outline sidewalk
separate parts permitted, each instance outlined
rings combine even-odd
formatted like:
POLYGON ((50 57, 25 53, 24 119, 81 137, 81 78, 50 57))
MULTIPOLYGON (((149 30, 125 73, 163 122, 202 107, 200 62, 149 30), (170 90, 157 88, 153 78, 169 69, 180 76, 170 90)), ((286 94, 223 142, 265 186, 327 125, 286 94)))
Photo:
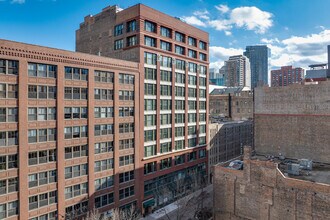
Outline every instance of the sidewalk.
MULTIPOLYGON (((141 220, 149 220, 164 219, 169 220, 169 217, 171 220, 176 218, 175 216, 175 212, 178 208, 178 204, 181 202, 176 201, 164 207, 157 210, 153 213, 149 215, 144 218, 141 218, 141 220)), ((194 198, 194 197, 198 197, 202 191, 203 190, 201 188, 200 190, 186 196, 186 197, 179 199, 188 201, 194 198)), ((213 185, 211 184, 209 185, 203 189, 205 193, 213 194, 213 185)), ((188 212, 192 219, 194 213, 193 211, 195 207, 189 206, 185 208, 190 208, 192 212, 188 212)), ((205 201, 205 203, 204 207, 208 206, 213 205, 213 201, 205 201)), ((211 196, 210 196, 206 198, 209 200, 213 197, 211 196)))

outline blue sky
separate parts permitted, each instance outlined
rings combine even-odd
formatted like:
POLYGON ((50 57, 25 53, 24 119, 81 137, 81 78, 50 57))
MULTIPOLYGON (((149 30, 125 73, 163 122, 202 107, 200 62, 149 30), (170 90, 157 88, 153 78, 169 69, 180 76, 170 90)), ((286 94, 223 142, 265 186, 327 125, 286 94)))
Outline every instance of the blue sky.
POLYGON ((129 0, 115 0, 111 1, 97 0, 0 0, 0 38, 70 50, 75 50, 75 31, 86 15, 99 13, 105 6, 117 4, 123 9, 138 3, 142 3, 175 17, 179 17, 189 23, 210 33, 210 53, 211 67, 220 67, 227 58, 231 55, 241 54, 246 45, 266 44, 272 49, 272 55, 270 62, 271 69, 283 65, 290 65, 306 67, 310 64, 326 62, 326 45, 330 44, 330 21, 329 16, 330 0, 248 0, 230 0, 224 1, 202 0, 147 0, 143 1, 129 0))

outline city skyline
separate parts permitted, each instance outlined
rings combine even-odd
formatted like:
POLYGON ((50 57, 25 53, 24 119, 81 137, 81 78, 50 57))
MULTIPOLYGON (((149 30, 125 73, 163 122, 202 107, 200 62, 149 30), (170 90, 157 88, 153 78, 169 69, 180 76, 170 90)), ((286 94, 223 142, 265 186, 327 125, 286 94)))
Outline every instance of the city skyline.
MULTIPOLYGON (((326 45, 330 43, 330 22, 326 17, 326 6, 330 4, 325 1, 300 1, 298 5, 295 1, 277 1, 276 6, 270 1, 263 2, 242 0, 233 2, 207 1, 201 0, 194 2, 190 2, 182 0, 169 3, 165 1, 151 1, 147 0, 142 3, 175 17, 179 17, 186 22, 210 33, 210 67, 220 68, 229 56, 242 54, 246 46, 263 44, 268 45, 272 52, 270 60, 270 70, 275 69, 281 66, 292 65, 305 68, 310 64, 326 62, 326 45), (302 15, 307 19, 301 20, 302 15), (184 6, 185 11, 181 12, 184 6), (244 13, 244 19, 241 18, 244 13), (298 15, 297 11, 301 11, 298 15)), ((78 29, 82 17, 88 14, 96 14, 103 8, 109 5, 117 4, 122 8, 127 8, 140 2, 131 0, 125 2, 117 1, 106 2, 102 1, 80 2, 76 1, 50 0, 37 1, 27 0, 0 0, 0 25, 7 31, 0 32, 0 38, 22 42, 41 45, 74 51, 74 31, 78 29)))

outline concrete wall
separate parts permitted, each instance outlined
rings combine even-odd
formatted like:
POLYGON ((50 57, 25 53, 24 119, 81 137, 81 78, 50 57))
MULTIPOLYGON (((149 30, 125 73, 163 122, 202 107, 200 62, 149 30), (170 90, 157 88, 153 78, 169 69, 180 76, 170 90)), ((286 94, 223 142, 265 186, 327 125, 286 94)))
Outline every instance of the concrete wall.
POLYGON ((255 89, 255 148, 258 153, 278 155, 280 153, 287 157, 294 158, 307 158, 316 161, 329 163, 330 147, 329 149, 330 137, 327 132, 330 130, 330 82, 323 82, 316 85, 293 85, 282 88, 269 88, 267 87, 255 89))
POLYGON ((224 219, 229 220, 254 219, 266 220, 297 219, 329 219, 330 213, 330 185, 310 182, 284 177, 278 169, 276 164, 270 161, 249 160, 245 155, 244 162, 244 170, 241 171, 228 169, 224 167, 218 166, 214 166, 214 220, 220 220, 224 219))

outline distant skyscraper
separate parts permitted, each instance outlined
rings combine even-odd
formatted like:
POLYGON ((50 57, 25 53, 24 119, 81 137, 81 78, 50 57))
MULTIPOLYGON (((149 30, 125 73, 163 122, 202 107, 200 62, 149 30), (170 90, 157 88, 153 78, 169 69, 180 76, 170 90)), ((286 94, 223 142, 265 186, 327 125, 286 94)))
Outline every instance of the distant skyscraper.
POLYGON ((257 45, 255 46, 248 46, 247 45, 246 50, 243 54, 247 57, 248 57, 250 62, 251 68, 251 85, 254 89, 257 85, 261 85, 268 84, 268 58, 270 55, 270 49, 265 45, 257 45))
POLYGON ((330 45, 328 45, 328 78, 330 78, 330 45))
POLYGON ((209 71, 209 77, 210 81, 211 79, 215 79, 215 72, 216 72, 215 68, 210 68, 209 71))
POLYGON ((271 85, 272 87, 285 86, 295 83, 300 83, 302 80, 304 76, 304 69, 300 68, 301 67, 294 68, 291 66, 284 66, 277 70, 271 70, 271 85))
POLYGON ((249 60, 246 56, 240 55, 236 55, 238 56, 231 56, 228 61, 225 61, 224 71, 225 73, 226 82, 226 86, 233 87, 247 87, 251 88, 251 75, 250 64, 249 60))
POLYGON ((210 83, 216 85, 220 86, 224 86, 225 84, 224 74, 220 72, 222 71, 220 70, 222 69, 218 70, 214 68, 210 68, 209 71, 209 77, 210 75, 209 79, 210 83))

